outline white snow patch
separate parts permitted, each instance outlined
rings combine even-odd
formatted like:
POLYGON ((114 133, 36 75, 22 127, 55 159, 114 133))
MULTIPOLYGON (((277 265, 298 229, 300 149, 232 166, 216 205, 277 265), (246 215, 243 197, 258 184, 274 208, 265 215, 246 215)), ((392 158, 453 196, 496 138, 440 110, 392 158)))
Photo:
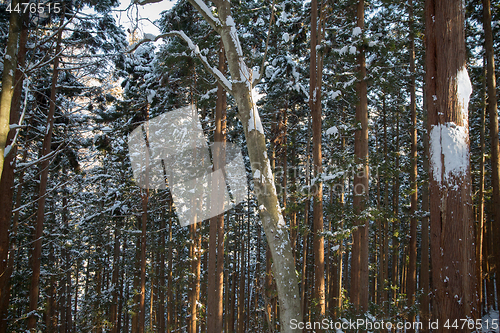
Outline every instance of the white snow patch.
POLYGON ((260 179, 261 177, 261 175, 260 170, 257 169, 254 174, 253 177, 255 179, 260 179))
POLYGON ((352 54, 356 54, 356 47, 354 46, 350 46, 349 49, 349 53, 352 54))
POLYGON ((468 108, 470 96, 472 92, 472 87, 471 82, 466 68, 464 64, 461 70, 458 71, 456 76, 457 90, 458 100, 460 105, 462 109, 462 115, 464 120, 464 124, 468 124, 468 108))
POLYGON ((229 28, 230 26, 230 35, 236 48, 238 56, 242 57, 244 55, 243 54, 240 42, 238 36, 238 34, 235 27, 235 23, 232 17, 231 16, 227 16, 226 20, 226 24, 229 28))
POLYGON ((454 178, 458 178, 464 175, 467 171, 469 167, 469 146, 468 148, 469 135, 467 127, 463 126, 458 126, 454 123, 449 122, 445 124, 433 126, 430 133, 430 160, 434 178, 440 185, 442 179, 447 182, 451 181, 454 178))
POLYGON ((334 127, 330 127, 326 132, 326 135, 332 135, 337 136, 339 132, 337 127, 336 126, 332 126, 334 127))
POLYGON ((284 33, 282 37, 282 38, 284 42, 285 43, 289 42, 289 40, 290 38, 288 33, 284 33))
POLYGON ((156 36, 150 33, 145 33, 144 35, 144 39, 148 40, 153 41, 156 39, 156 36))
POLYGON ((4 152, 4 158, 7 157, 7 156, 10 152, 12 148, 12 147, 13 146, 9 145, 5 147, 4 152))
POLYGON ((352 36, 355 37, 361 34, 362 32, 361 28, 359 27, 355 27, 352 32, 352 36))
POLYGON ((153 102, 153 98, 156 96, 156 92, 154 90, 150 90, 147 96, 148 103, 151 104, 153 102))

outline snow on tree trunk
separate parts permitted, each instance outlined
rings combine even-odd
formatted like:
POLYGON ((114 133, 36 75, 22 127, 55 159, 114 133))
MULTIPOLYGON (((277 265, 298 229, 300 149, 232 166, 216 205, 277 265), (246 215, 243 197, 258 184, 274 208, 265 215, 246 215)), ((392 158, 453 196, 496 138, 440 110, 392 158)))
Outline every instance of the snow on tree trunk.
POLYGON ((474 232, 471 214, 471 179, 469 163, 468 103, 472 89, 465 63, 464 9, 462 2, 447 0, 441 1, 429 0, 426 2, 427 70, 426 74, 429 141, 430 175, 431 252, 434 307, 436 317, 442 326, 449 319, 451 323, 456 319, 475 318, 477 302, 477 290, 475 268, 474 232))

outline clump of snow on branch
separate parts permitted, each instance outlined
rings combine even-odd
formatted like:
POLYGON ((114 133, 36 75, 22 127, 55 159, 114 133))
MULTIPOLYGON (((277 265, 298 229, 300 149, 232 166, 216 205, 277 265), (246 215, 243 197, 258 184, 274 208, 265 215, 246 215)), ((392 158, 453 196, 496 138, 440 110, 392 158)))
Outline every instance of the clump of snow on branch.
POLYGON ((361 34, 362 32, 361 28, 359 27, 355 27, 352 32, 352 36, 355 37, 361 34))
POLYGON ((339 132, 337 127, 335 126, 334 126, 330 128, 326 131, 326 135, 330 135, 337 136, 339 132))
POLYGON ((466 174, 469 167, 469 141, 468 130, 466 126, 457 126, 455 123, 449 122, 444 124, 433 126, 430 133, 430 158, 432 171, 434 179, 440 185, 442 179, 446 182, 450 182, 454 178, 459 178, 466 174))

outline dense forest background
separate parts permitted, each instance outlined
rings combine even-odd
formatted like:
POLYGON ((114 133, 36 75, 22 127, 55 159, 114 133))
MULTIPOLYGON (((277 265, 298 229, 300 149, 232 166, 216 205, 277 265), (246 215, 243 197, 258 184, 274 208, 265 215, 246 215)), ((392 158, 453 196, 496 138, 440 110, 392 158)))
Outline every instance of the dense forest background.
MULTIPOLYGON (((283 318, 332 324, 362 318, 372 322, 425 323, 419 332, 431 332, 426 321, 442 320, 432 331, 498 331, 498 267, 500 267, 500 168, 495 60, 500 57, 500 0, 433 1, 217 0, 207 5, 201 0, 178 0, 156 23, 164 35, 156 37, 142 32, 140 26, 122 27, 113 18, 120 3, 115 0, 33 1, 19 7, 19 0, 0 2, 0 41, 3 61, 1 94, 2 176, 0 182, 0 332, 290 332, 283 318), (208 142, 234 142, 242 148, 248 176, 247 200, 211 220, 180 227, 170 190, 141 189, 134 180, 127 143, 129 133, 149 119, 190 104, 196 106, 208 142), (464 129, 468 137, 453 152, 467 161, 458 174, 460 181, 431 181, 437 171, 434 144, 428 137, 433 124, 452 124, 464 129), (460 73, 469 75, 473 93, 456 104, 466 111, 462 121, 442 120, 440 116, 457 117, 451 108, 428 107, 447 93, 439 83, 427 86, 442 73, 440 65, 466 63, 465 72, 458 72, 456 90, 461 98, 460 73), (251 163, 265 134, 265 148, 261 152, 273 173, 278 203, 273 212, 258 193, 265 182, 251 163), (262 133, 247 126, 239 87, 247 86, 262 122, 262 133), (276 278, 284 273, 296 280, 287 294, 276 278), (276 249, 282 243, 283 258, 293 258, 292 270, 284 270, 276 249), (233 68, 247 68, 248 82, 238 81, 233 68), (442 62, 438 50, 454 44, 442 62), (241 45, 236 57, 229 46, 241 45), (436 75, 429 69, 436 61, 436 75), (450 274, 448 268, 463 265, 450 274)), ((304 332, 356 331, 346 328, 304 327, 304 332)), ((134 19, 134 3, 124 12, 134 19)))

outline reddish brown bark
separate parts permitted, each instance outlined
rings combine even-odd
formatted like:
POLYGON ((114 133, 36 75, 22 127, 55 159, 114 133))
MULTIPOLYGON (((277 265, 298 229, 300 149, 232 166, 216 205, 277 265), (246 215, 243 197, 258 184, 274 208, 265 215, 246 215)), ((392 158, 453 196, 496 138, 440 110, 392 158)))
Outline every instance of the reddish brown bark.
MULTIPOLYGON (((494 51, 493 46, 493 37, 491 25, 491 5, 490 0, 483 0, 483 29, 485 33, 485 45, 487 69, 488 107, 490 129, 491 149, 491 172, 492 176, 491 180, 493 190, 491 212, 493 223, 493 236, 497 239, 500 235, 500 156, 498 112, 495 67, 494 51)), ((496 241, 494 244, 493 252, 495 260, 495 264, 498 273, 500 266, 500 242, 496 241)), ((500 299, 499 279, 497 277, 497 299, 500 299)))
MULTIPOLYGON (((427 98, 428 120, 428 129, 430 137, 430 208, 433 311, 441 323, 468 318, 476 319, 477 290, 475 266, 474 229, 471 213, 471 181, 468 160, 469 146, 467 105, 462 105, 469 100, 459 100, 459 73, 466 73, 466 60, 463 3, 451 0, 427 0, 425 9, 426 15, 426 95, 433 98, 427 98), (452 131, 464 131, 460 143, 466 157, 467 165, 460 173, 449 167, 449 158, 439 142, 452 131)), ((469 332, 468 328, 448 330, 459 332, 469 332)), ((460 89, 466 88, 462 81, 460 89)))
MULTIPOLYGON (((316 48, 318 43, 318 0, 311 0, 311 26, 310 67, 310 92, 309 101, 312 117, 313 147, 313 173, 315 177, 319 177, 322 172, 322 164, 321 141, 322 137, 321 128, 322 123, 321 112, 321 80, 322 62, 318 57, 316 48)), ((323 220, 323 194, 322 183, 319 178, 312 187, 313 195, 313 244, 314 266, 315 277, 314 280, 314 297, 316 305, 314 311, 319 322, 325 315, 325 302, 324 251, 323 220)))
MULTIPOLYGON (((368 259, 368 220, 359 218, 366 207, 368 196, 368 177, 369 173, 368 166, 368 119, 366 74, 365 53, 363 45, 358 46, 358 80, 357 89, 358 103, 356 106, 356 121, 359 125, 355 132, 355 140, 354 151, 357 164, 363 166, 355 172, 353 188, 353 203, 354 213, 357 217, 355 223, 358 227, 353 233, 351 281, 351 298, 355 308, 358 313, 362 313, 368 309, 368 298, 369 294, 368 289, 369 284, 368 259)), ((357 26, 364 30, 364 0, 360 0, 357 5, 357 26)))
MULTIPOLYGON (((209 237, 209 252, 208 275, 208 291, 207 314, 207 326, 209 331, 218 332, 222 332, 223 320, 223 291, 224 269, 224 214, 211 218, 210 222, 209 237)), ((226 100, 226 92, 220 84, 218 84, 216 108, 214 142, 223 144, 222 146, 216 145, 214 153, 214 171, 222 167, 226 158, 224 150, 226 122, 226 109, 227 105, 226 100)), ((219 55, 219 70, 224 74, 226 69, 224 51, 222 46, 219 55)))
MULTIPOLYGON (((410 216, 411 214, 410 226, 409 263, 407 277, 406 293, 408 300, 408 307, 412 307, 415 303, 416 283, 417 240, 417 219, 415 215, 417 208, 417 141, 417 117, 415 87, 415 47, 413 27, 413 0, 409 0, 409 28, 410 32, 409 36, 410 44, 409 48, 410 56, 410 105, 411 131, 411 153, 410 157, 411 161, 410 182, 411 191, 410 198, 410 216)), ((415 322, 415 313, 411 310, 409 318, 409 322, 415 322)), ((411 333, 416 330, 412 327, 407 331, 411 333)))
MULTIPOLYGON (((5 319, 9 303, 10 295, 10 278, 13 271, 13 262, 14 256, 12 248, 9 244, 11 238, 14 239, 17 228, 17 221, 11 228, 12 206, 14 191, 14 173, 16 162, 17 145, 12 148, 10 153, 5 159, 0 182, 0 206, 2 209, 0 212, 0 230, 4 230, 0 235, 0 333, 6 332, 7 327, 7 323, 5 319)), ((10 124, 17 124, 20 116, 20 108, 24 75, 20 68, 24 68, 26 51, 26 43, 28 35, 28 28, 26 24, 26 14, 22 20, 22 29, 19 40, 19 52, 17 58, 18 69, 16 71, 14 80, 15 84, 12 99, 10 118, 10 124)), ((16 131, 10 131, 7 140, 7 145, 11 145, 16 131)), ((20 201, 20 196, 21 190, 18 190, 18 194, 17 201, 20 201)))

